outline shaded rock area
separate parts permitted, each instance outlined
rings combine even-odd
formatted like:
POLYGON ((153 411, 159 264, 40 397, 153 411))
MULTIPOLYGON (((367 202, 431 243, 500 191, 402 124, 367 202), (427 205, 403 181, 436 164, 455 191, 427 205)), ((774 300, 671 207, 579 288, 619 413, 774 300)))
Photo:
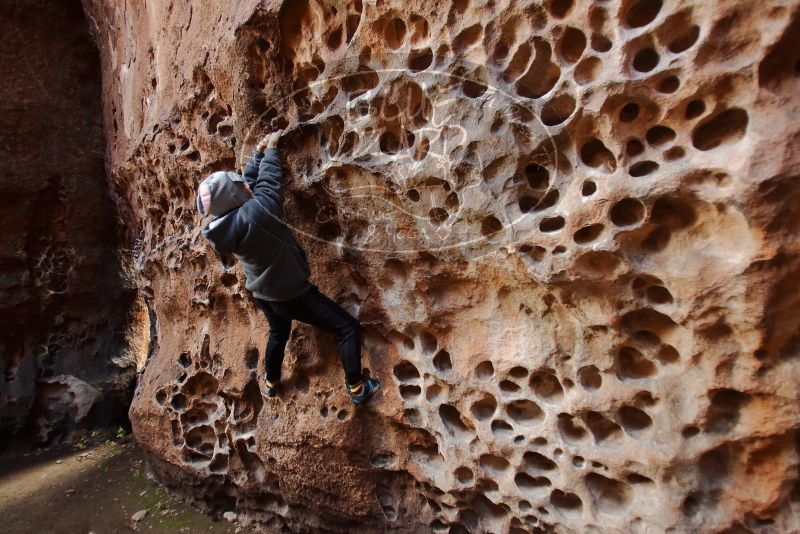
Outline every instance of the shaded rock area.
POLYGON ((78 428, 123 421, 132 394, 137 358, 143 362, 147 348, 132 350, 128 337, 134 332, 127 327, 135 313, 136 282, 124 272, 120 254, 131 254, 120 248, 116 203, 110 196, 104 163, 105 144, 101 105, 101 76, 99 54, 93 43, 80 2, 20 2, 2 1, 0 60, 4 68, 0 81, 0 122, 0 197, 3 201, 0 240, 0 439, 19 434, 43 442, 61 440, 78 428))
POLYGON ((483 0, 339 2, 312 0, 197 4, 182 0, 118 8, 98 0, 84 2, 102 55, 104 113, 113 187, 130 207, 128 226, 139 289, 151 303, 159 334, 129 410, 134 432, 162 481, 255 529, 326 532, 770 532, 798 530, 798 375, 800 304, 798 292, 800 31, 798 3, 684 2, 645 0, 512 2, 483 0), (267 326, 244 287, 243 274, 231 258, 218 258, 201 236, 193 191, 207 173, 244 164, 261 133, 286 127, 280 146, 288 173, 285 216, 312 257, 313 281, 362 321, 365 364, 385 382, 386 394, 376 405, 355 411, 346 397, 333 338, 303 325, 294 329, 285 366, 285 392, 276 400, 262 398, 258 385, 267 326))

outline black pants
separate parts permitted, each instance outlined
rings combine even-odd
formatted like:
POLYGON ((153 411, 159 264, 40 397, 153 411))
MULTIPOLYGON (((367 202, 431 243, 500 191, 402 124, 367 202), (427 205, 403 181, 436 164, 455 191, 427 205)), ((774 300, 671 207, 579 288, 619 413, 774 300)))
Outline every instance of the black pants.
POLYGON ((360 382, 362 377, 361 360, 361 324, 338 304, 321 293, 316 286, 312 286, 297 298, 286 301, 270 301, 254 298, 255 302, 265 314, 269 323, 269 332, 265 358, 267 380, 274 382, 280 379, 286 344, 289 338, 292 320, 298 320, 335 334, 338 342, 341 361, 345 372, 346 383, 353 385, 360 382))

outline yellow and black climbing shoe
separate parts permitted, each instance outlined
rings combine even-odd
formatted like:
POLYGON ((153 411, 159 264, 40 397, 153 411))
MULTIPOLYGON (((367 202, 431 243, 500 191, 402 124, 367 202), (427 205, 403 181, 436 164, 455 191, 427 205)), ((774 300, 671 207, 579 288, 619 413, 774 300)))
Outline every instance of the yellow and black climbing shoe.
POLYGON ((366 404, 371 399, 381 391, 381 385, 378 380, 371 378, 367 378, 354 385, 347 385, 347 387, 352 403, 358 406, 366 404))
POLYGON ((278 381, 272 382, 265 379, 264 381, 266 394, 270 397, 275 397, 278 393, 280 389, 280 382, 278 381))

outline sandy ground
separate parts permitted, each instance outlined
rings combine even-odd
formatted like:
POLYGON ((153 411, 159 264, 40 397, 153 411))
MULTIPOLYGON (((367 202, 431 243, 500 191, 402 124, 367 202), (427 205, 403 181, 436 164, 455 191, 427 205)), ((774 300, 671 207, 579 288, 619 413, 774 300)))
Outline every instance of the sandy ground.
POLYGON ((129 532, 170 533, 235 533, 236 525, 223 520, 217 521, 168 494, 166 490, 147 475, 142 453, 128 438, 117 441, 65 446, 32 452, 6 452, 0 459, 0 529, 5 534, 49 533, 80 534, 113 534, 129 532), (145 517, 136 523, 130 518, 141 510, 147 510, 145 517))

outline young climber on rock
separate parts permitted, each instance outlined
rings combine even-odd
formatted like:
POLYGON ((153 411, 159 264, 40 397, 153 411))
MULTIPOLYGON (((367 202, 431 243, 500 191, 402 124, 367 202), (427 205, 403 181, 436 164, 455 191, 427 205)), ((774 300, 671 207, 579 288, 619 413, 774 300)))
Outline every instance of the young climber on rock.
POLYGON ((252 292, 254 301, 268 318, 269 330, 265 356, 265 384, 267 396, 273 397, 279 393, 282 361, 294 319, 336 334, 341 360, 345 372, 346 388, 354 405, 365 405, 381 388, 379 381, 363 376, 361 365, 361 324, 335 302, 321 293, 308 279, 311 273, 305 250, 297 243, 290 229, 283 221, 282 200, 283 172, 277 147, 282 131, 267 134, 259 143, 250 161, 245 165, 243 176, 231 171, 219 171, 210 175, 198 186, 197 207, 203 217, 209 215, 214 217, 201 231, 218 253, 225 255, 233 254, 242 265, 246 278, 246 288, 252 292))

